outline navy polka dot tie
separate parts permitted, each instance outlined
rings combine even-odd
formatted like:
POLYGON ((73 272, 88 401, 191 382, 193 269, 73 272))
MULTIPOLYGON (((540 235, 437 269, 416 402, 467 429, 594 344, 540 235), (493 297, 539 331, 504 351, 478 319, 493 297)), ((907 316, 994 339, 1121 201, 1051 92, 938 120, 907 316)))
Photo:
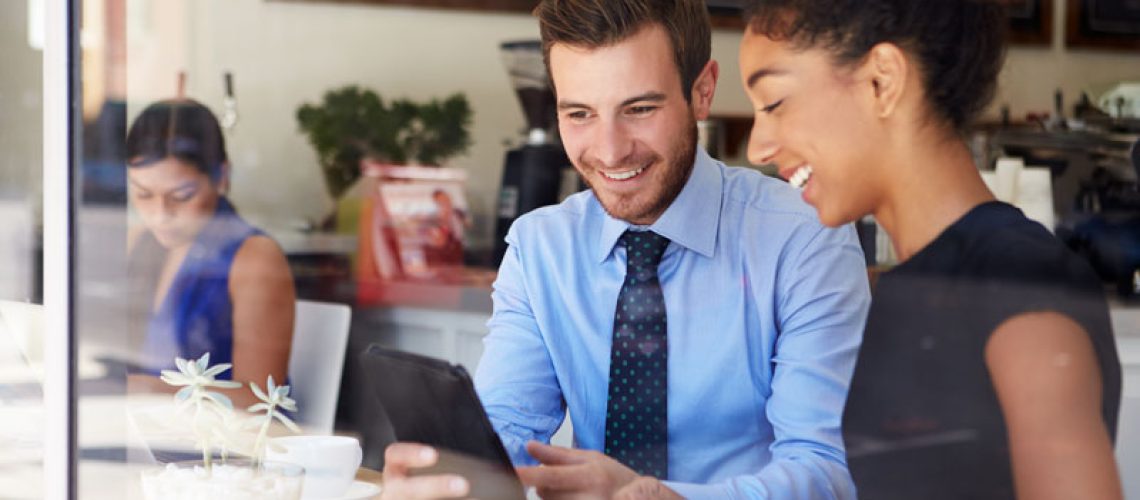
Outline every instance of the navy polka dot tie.
POLYGON ((627 253, 627 273, 618 298, 611 354, 605 436, 605 453, 642 475, 666 479, 668 472, 667 427, 667 327, 663 293, 656 270, 670 241, 656 233, 627 231, 620 240, 627 253))

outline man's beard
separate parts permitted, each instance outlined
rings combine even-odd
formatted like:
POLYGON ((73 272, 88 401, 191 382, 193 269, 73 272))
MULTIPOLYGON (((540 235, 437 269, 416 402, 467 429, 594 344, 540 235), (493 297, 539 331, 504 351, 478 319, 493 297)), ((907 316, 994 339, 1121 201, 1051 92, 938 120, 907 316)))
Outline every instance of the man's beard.
MULTIPOLYGON (((659 165, 667 169, 656 198, 639 204, 634 197, 645 194, 641 192, 619 198, 612 202, 603 199, 589 180, 585 180, 604 209, 611 217, 636 224, 654 221, 661 216, 682 191, 694 167, 698 133, 695 120, 691 120, 682 144, 671 151, 671 156, 662 165, 660 155, 653 153, 638 156, 627 161, 622 165, 628 169, 635 169, 647 165, 659 165)), ((587 165, 593 171, 599 170, 587 165)), ((650 188, 657 189, 657 185, 650 188)))

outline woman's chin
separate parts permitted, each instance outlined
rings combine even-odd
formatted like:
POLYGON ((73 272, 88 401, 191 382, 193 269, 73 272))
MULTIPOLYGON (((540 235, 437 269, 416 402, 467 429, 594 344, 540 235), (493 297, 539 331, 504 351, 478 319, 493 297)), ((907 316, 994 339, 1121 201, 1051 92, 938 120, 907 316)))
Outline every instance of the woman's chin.
POLYGON ((190 242, 178 235, 166 234, 154 232, 153 234, 158 244, 168 250, 181 247, 186 245, 190 242))
POLYGON ((855 222, 861 219, 862 215, 852 212, 821 204, 815 206, 820 222, 827 227, 836 228, 855 222))

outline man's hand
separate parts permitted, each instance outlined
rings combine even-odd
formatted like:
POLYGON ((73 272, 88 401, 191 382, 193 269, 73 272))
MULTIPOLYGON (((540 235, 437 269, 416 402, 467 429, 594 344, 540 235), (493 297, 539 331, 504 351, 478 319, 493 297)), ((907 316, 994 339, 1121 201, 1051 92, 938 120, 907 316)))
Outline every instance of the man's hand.
MULTIPOLYGON (((517 473, 524 484, 535 487, 542 499, 611 498, 622 488, 635 482, 639 477, 637 473, 613 459, 601 453, 594 451, 580 450, 551 446, 532 441, 527 444, 527 451, 543 465, 535 467, 517 467, 517 473)), ((640 496, 633 496, 629 498, 648 498, 640 496)))
POLYGON ((385 500, 416 500, 464 498, 471 488, 465 478, 457 475, 442 475, 409 477, 408 473, 411 469, 429 467, 435 464, 440 456, 434 448, 412 443, 394 443, 386 448, 383 486, 381 498, 385 500))
POLYGON ((614 500, 684 500, 684 498, 664 485, 661 481, 654 477, 642 476, 620 489, 613 497, 614 500))

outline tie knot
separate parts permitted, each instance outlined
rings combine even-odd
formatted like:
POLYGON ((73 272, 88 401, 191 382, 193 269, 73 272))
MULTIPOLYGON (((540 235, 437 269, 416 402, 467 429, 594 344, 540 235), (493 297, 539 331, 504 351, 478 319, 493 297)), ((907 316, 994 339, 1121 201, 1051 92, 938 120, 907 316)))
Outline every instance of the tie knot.
POLYGON ((628 230, 621 236, 621 242, 627 251, 627 259, 630 267, 656 269, 669 243, 668 239, 652 231, 634 231, 628 230))

